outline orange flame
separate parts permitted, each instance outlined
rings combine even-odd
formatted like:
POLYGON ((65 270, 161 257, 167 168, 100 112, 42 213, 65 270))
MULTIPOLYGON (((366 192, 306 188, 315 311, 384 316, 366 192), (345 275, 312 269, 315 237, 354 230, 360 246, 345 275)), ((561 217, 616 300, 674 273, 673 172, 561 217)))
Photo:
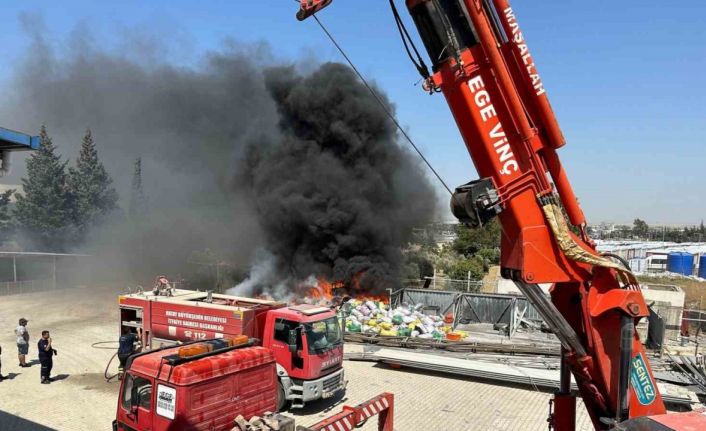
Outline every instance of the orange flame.
POLYGON ((310 301, 318 303, 327 302, 331 302, 334 298, 334 290, 343 288, 348 296, 361 301, 368 301, 366 300, 379 301, 385 303, 389 303, 389 297, 385 295, 373 295, 363 292, 359 282, 364 273, 360 273, 355 275, 352 279, 348 289, 345 289, 345 283, 342 281, 331 282, 322 277, 318 277, 316 285, 312 286, 306 291, 305 295, 310 301))
POLYGON ((334 289, 337 288, 342 287, 342 283, 333 283, 329 282, 323 278, 319 277, 316 284, 309 289, 306 296, 314 300, 322 300, 329 301, 334 298, 334 289))

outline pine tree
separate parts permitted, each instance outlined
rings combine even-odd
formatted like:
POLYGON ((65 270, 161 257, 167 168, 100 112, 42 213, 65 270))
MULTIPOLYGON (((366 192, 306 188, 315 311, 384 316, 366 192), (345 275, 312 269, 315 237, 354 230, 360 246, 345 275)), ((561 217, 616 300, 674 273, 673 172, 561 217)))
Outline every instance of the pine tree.
POLYGON ((99 225, 110 214, 117 209, 118 194, 112 186, 112 180, 99 159, 90 128, 85 134, 75 168, 69 168, 68 182, 70 193, 73 199, 73 221, 80 237, 84 237, 88 230, 93 226, 99 225))
POLYGON ((142 184, 142 167, 141 158, 137 158, 135 162, 131 193, 130 199, 129 214, 132 219, 138 218, 144 215, 146 211, 146 201, 142 184))
POLYGON ((40 132, 40 148, 27 159, 27 178, 22 179, 24 194, 17 194, 17 204, 14 213, 19 228, 24 232, 26 236, 47 251, 63 251, 72 235, 72 222, 71 197, 67 186, 66 161, 62 161, 60 156, 55 153, 55 146, 43 125, 40 132))
POLYGON ((9 204, 12 196, 15 191, 13 188, 12 190, 8 190, 0 194, 0 244, 9 241, 14 232, 14 222, 9 208, 9 204))

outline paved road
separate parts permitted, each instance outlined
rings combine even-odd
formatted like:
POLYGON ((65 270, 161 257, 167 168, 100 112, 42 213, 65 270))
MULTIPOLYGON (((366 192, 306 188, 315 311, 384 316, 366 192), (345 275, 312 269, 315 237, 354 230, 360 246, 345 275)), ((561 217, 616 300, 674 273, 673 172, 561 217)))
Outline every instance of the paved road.
MULTIPOLYGON (((12 379, 0 383, 0 431, 109 430, 116 408, 118 384, 104 382, 103 371, 113 352, 91 348, 91 343, 115 339, 117 335, 117 290, 108 288, 79 288, 48 293, 36 293, 0 298, 0 343, 3 347, 3 374, 10 374, 12 379), (29 358, 36 358, 36 342, 42 329, 50 329, 59 354, 55 360, 54 374, 64 378, 50 385, 39 385, 39 365, 24 369, 18 368, 13 330, 21 316, 30 320, 28 327, 33 341, 29 358)), ((468 430, 497 431, 521 431, 546 430, 547 404, 551 394, 408 370, 393 370, 375 364, 362 362, 345 362, 349 386, 344 399, 312 404, 305 409, 293 412, 298 424, 310 425, 340 409, 343 403, 356 404, 384 391, 394 392, 396 398, 395 411, 395 429, 401 431, 464 431, 468 430)), ((579 412, 579 430, 591 430, 582 403, 579 412)), ((366 424, 364 430, 376 429, 373 422, 366 424)), ((350 351, 360 347, 349 346, 350 351)))

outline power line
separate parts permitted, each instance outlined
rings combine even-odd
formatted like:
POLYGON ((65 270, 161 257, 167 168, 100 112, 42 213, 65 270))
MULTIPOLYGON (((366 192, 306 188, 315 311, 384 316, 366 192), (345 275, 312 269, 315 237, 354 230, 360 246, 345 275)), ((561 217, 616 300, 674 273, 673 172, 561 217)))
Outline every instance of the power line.
POLYGON ((414 149, 419 156, 451 196, 454 196, 452 191, 440 175, 410 137, 405 131, 388 108, 386 104, 378 94, 374 90, 360 72, 346 53, 316 15, 312 15, 314 19, 326 35, 334 45, 369 91, 377 101, 380 106, 386 114, 396 126, 397 128, 407 141, 414 149))

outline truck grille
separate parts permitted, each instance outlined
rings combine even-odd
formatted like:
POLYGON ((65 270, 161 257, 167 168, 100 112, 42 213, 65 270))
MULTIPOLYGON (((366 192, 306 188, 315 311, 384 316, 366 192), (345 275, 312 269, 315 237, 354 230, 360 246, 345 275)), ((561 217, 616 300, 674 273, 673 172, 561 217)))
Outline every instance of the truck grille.
POLYGON ((330 391, 335 388, 339 384, 340 380, 340 376, 335 376, 328 379, 324 380, 323 385, 323 391, 326 392, 330 391))

